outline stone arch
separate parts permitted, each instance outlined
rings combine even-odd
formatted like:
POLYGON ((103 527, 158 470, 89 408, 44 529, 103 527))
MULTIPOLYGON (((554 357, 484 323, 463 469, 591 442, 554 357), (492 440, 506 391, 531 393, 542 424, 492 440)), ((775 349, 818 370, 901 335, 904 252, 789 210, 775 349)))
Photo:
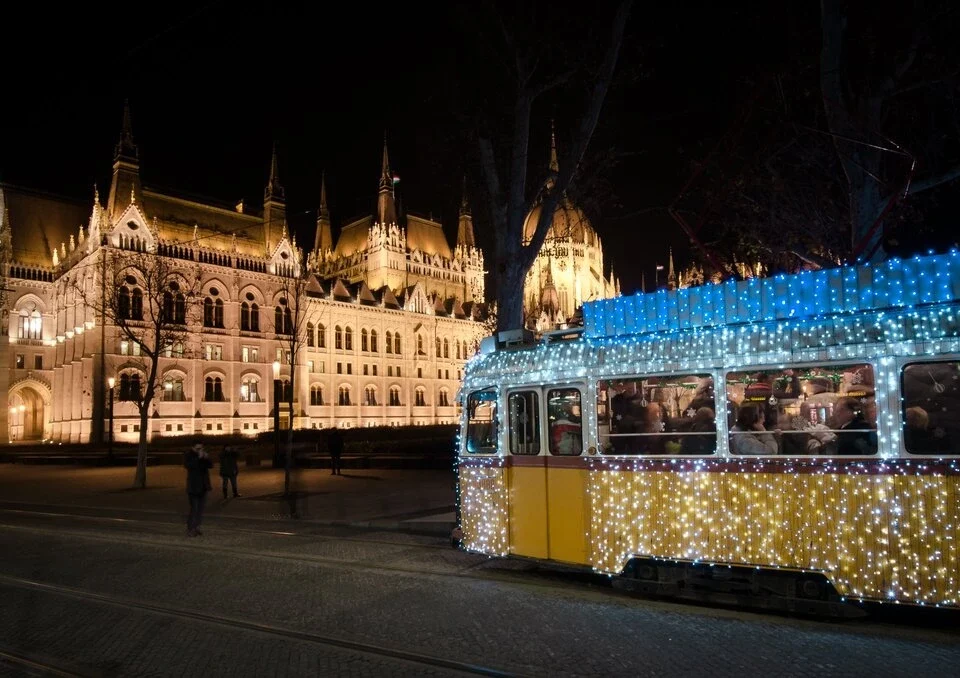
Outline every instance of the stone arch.
POLYGON ((52 393, 49 386, 43 382, 33 378, 26 378, 15 383, 8 389, 8 402, 10 409, 8 416, 8 432, 10 440, 45 440, 50 437, 52 429, 52 393))
POLYGON ((199 296, 204 297, 209 295, 211 288, 216 288, 218 292, 216 298, 221 299, 226 303, 232 301, 231 296, 231 288, 220 277, 211 277, 202 281, 202 285, 199 296))

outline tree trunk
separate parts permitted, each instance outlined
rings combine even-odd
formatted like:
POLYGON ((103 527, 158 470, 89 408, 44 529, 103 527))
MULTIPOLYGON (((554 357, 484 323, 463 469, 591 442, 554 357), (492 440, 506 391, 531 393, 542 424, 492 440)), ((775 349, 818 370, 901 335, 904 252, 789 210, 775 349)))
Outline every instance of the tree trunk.
POLYGON ((289 419, 288 423, 287 438, 285 456, 285 475, 284 492, 286 496, 291 496, 291 474, 293 455, 293 428, 294 414, 293 391, 293 378, 291 369, 291 391, 290 398, 288 402, 289 419))
POLYGON ((148 421, 149 403, 145 403, 144 407, 140 411, 140 427, 136 469, 134 483, 134 489, 145 489, 146 485, 147 457, 147 433, 148 421))
POLYGON ((497 331, 501 331, 519 329, 524 327, 523 307, 523 293, 526 271, 517 253, 512 256, 506 253, 508 258, 498 264, 499 274, 497 300, 497 331))

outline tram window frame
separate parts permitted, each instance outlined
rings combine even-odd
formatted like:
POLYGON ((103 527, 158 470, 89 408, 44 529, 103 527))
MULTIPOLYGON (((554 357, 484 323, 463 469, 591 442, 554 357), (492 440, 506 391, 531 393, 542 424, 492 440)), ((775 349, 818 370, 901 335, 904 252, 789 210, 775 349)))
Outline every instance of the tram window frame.
POLYGON ((725 371, 725 394, 728 416, 728 430, 727 443, 731 457, 850 458, 877 458, 880 452, 876 389, 876 366, 870 361, 847 360, 838 362, 822 361, 769 366, 743 366, 725 371), (753 445, 743 445, 743 450, 736 450, 733 443, 734 436, 747 433, 735 430, 744 405, 757 405, 763 429, 756 430, 763 435, 753 445), (827 422, 836 416, 837 412, 850 413, 854 420, 861 417, 866 425, 858 428, 829 428, 827 422), (736 378, 761 374, 762 378, 745 385, 743 397, 739 403, 731 395, 732 385, 746 383, 736 378), (845 380, 840 374, 854 375, 864 368, 869 368, 869 380, 865 382, 849 381, 847 391, 840 390, 845 380), (753 395, 747 396, 747 388, 760 384, 753 395), (790 429, 780 427, 785 415, 789 421, 790 429), (830 381, 834 382, 829 390, 819 391, 830 381), (850 450, 862 450, 865 446, 874 448, 868 452, 850 450), (771 440, 776 443, 776 451, 770 449, 771 440), (776 407, 775 417, 770 411, 769 407, 776 407), (796 413, 787 412, 796 407, 796 413))
POLYGON ((464 443, 464 450, 469 454, 479 455, 484 454, 496 454, 498 449, 499 425, 497 416, 498 404, 498 393, 496 388, 488 388, 471 392, 467 397, 466 432, 464 443), (476 410, 482 403, 490 403, 492 411, 488 420, 475 421, 476 410), (476 445, 476 432, 481 424, 488 427, 488 434, 481 439, 485 442, 492 442, 492 445, 476 445))
POLYGON ((680 457, 702 458, 715 457, 719 454, 719 436, 716 424, 716 376, 712 370, 663 374, 633 374, 597 380, 597 425, 598 446, 604 456, 680 457), (625 424, 622 431, 614 432, 613 418, 618 414, 622 417, 631 415, 614 411, 613 399, 619 395, 609 396, 612 389, 621 389, 623 394, 640 395, 639 406, 644 409, 659 403, 660 431, 627 431, 641 421, 637 417, 634 424, 625 424), (672 384, 687 384, 689 379, 697 379, 689 401, 682 409, 677 394, 673 394, 677 410, 675 417, 664 411, 664 404, 655 398, 647 402, 647 388, 653 396, 653 391, 680 387, 672 384), (691 441, 696 437, 710 440, 703 446, 684 445, 684 441, 691 441), (698 431, 686 430, 688 416, 690 420, 689 426, 709 426, 710 430, 698 431), (666 430, 666 425, 672 421, 674 430, 666 430), (605 425, 607 433, 600 432, 605 425), (671 450, 668 445, 678 446, 671 450), (705 408, 710 412, 699 412, 705 408))
POLYGON ((571 385, 569 386, 554 386, 546 389, 547 429, 548 451, 553 456, 581 456, 584 451, 583 398, 583 391, 579 386, 571 385), (575 422, 571 419, 562 420, 553 418, 551 410, 551 402, 554 397, 553 393, 565 392, 574 391, 578 398, 576 407, 580 409, 580 414, 568 413, 579 418, 579 422, 575 422), (560 436, 555 442, 555 426, 565 420, 570 427, 575 426, 579 423, 579 438, 570 437, 564 438, 565 434, 572 434, 573 430, 559 430, 560 436), (574 442, 579 441, 579 447, 573 452, 564 452, 557 442, 565 439, 574 442))
MULTIPOLYGON (((934 375, 934 370, 938 367, 952 367, 959 372, 951 377, 951 381, 955 381, 959 384, 952 389, 960 395, 960 357, 932 360, 911 360, 903 363, 899 368, 900 430, 903 451, 914 457, 924 456, 928 457, 955 456, 960 455, 960 427, 954 427, 952 439, 949 427, 939 427, 940 420, 949 421, 960 414, 960 407, 953 411, 949 411, 944 407, 938 412, 928 405, 929 409, 923 407, 919 398, 907 398, 907 372, 909 368, 916 367, 925 371, 932 384, 933 398, 942 395, 945 405, 949 404, 947 392, 951 385, 940 383, 946 375, 940 374, 934 375), (922 437, 908 436, 908 426, 913 421, 922 422, 932 432, 930 437, 922 437), (931 449, 920 449, 910 443, 930 443, 931 449), (913 414, 913 409, 921 409, 921 414, 913 414)), ((932 398, 926 398, 928 403, 932 398)))
POLYGON ((541 436, 540 393, 536 390, 517 390, 509 393, 507 399, 508 421, 508 429, 510 440, 510 454, 520 456, 538 456, 541 451, 541 436), (532 423, 517 421, 515 405, 517 402, 525 404, 524 414, 532 414, 532 423))

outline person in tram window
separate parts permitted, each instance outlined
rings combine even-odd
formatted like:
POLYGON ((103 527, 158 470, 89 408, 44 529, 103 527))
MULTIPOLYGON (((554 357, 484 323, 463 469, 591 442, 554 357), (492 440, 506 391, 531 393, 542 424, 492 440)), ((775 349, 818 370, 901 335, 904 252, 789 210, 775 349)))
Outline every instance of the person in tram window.
POLYGON ((681 443, 680 453, 684 455, 698 455, 713 454, 716 449, 716 428, 714 411, 708 407, 700 407, 695 413, 689 431, 690 435, 684 436, 681 443))
POLYGON ((904 443, 908 452, 917 453, 929 453, 946 452, 950 450, 950 445, 943 429, 938 427, 930 431, 929 424, 929 416, 926 410, 918 406, 907 408, 905 412, 904 443))
POLYGON ((777 454, 779 447, 776 436, 780 433, 779 429, 772 433, 767 431, 763 423, 759 408, 754 404, 745 404, 739 410, 736 424, 731 431, 731 450, 734 454, 743 455, 764 455, 777 454))
POLYGON ((830 426, 837 434, 837 455, 871 455, 877 452, 877 434, 875 428, 866 420, 860 403, 857 399, 850 397, 843 397, 838 400, 834 406, 830 426))

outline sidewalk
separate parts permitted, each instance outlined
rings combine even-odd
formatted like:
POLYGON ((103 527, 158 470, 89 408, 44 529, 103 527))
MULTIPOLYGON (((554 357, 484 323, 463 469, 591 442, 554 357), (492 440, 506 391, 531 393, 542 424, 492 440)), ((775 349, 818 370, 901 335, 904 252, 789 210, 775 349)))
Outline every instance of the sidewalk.
MULTIPOLYGON (((292 472, 291 481, 299 521, 313 524, 370 528, 448 535, 454 526, 455 476, 453 471, 423 470, 345 470, 343 476, 332 476, 328 471, 317 469, 300 469, 292 472)), ((0 508, 11 508, 19 504, 82 507, 96 509, 185 516, 188 508, 185 492, 185 470, 174 466, 156 466, 148 468, 146 490, 132 490, 133 468, 103 467, 99 468, 2 464, 0 468, 0 508)), ((215 468, 210 472, 214 490, 209 494, 207 515, 234 519, 290 521, 291 501, 283 497, 284 472, 266 467, 243 467, 237 480, 241 497, 223 502, 219 477, 215 468)))

